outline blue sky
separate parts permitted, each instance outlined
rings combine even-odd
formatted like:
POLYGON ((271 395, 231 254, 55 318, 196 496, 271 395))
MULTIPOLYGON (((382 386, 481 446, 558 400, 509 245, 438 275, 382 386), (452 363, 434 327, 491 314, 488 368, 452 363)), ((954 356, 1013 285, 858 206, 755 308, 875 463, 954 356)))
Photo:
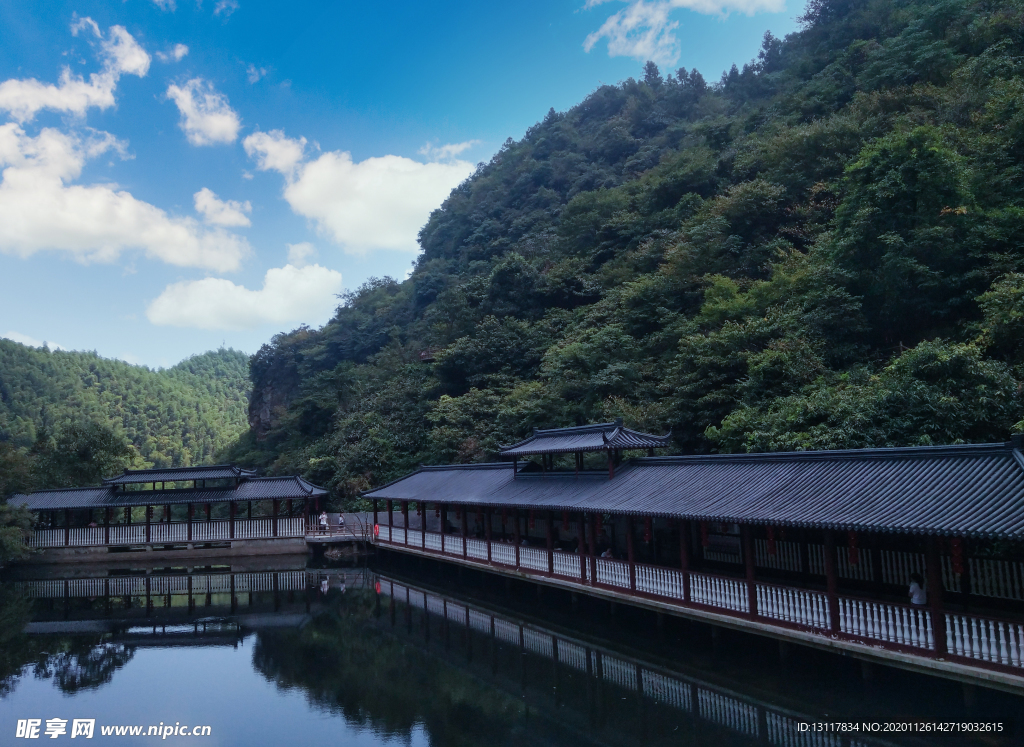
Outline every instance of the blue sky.
POLYGON ((665 72, 685 65, 715 81, 728 66, 754 58, 766 29, 780 37, 794 30, 802 6, 791 0, 522 0, 517 3, 381 3, 230 0, 136 0, 28 3, 0 0, 0 335, 29 344, 48 343, 157 367, 224 344, 252 353, 277 332, 327 321, 339 294, 374 276, 404 277, 416 255, 415 232, 452 189, 509 137, 517 139, 551 107, 565 111, 599 85, 639 76, 644 59, 655 59, 665 72))

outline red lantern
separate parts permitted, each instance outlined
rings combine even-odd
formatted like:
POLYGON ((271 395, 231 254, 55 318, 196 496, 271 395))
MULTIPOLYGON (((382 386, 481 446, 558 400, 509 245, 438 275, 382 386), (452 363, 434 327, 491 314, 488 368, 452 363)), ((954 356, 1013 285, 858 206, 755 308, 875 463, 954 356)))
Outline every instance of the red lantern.
POLYGON ((378 596, 381 592, 381 585, 379 581, 378 580, 375 584, 375 591, 378 596))
POLYGON ((379 536, 379 525, 375 523, 374 527, 373 532, 374 530, 374 536, 379 536))
POLYGON ((562 528, 564 531, 568 531, 570 527, 569 522, 569 512, 563 509, 562 514, 562 528))
POLYGON ((856 532, 852 530, 848 532, 849 542, 849 561, 850 565, 859 565, 859 550, 857 544, 857 536, 856 532))
POLYGON ((959 537, 955 537, 951 539, 952 568, 954 573, 958 575, 963 575, 965 571, 964 546, 963 538, 959 537))
POLYGON ((776 543, 774 527, 768 526, 767 529, 767 552, 769 556, 774 556, 777 554, 776 547, 776 543))
POLYGON ((709 535, 709 531, 707 522, 702 521, 700 524, 700 533, 701 543, 702 547, 706 548, 710 546, 709 535))
POLYGON ((535 529, 535 511, 531 509, 529 512, 529 529, 535 529))
POLYGON ((644 522, 644 531, 643 540, 648 543, 651 542, 652 536, 652 519, 649 517, 645 517, 644 522))

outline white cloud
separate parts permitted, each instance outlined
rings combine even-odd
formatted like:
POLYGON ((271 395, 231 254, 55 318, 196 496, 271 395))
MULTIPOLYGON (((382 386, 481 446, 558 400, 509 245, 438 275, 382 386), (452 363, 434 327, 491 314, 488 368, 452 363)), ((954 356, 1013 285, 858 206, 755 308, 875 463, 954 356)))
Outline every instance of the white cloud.
POLYGON ((166 52, 159 51, 154 54, 159 60, 166 63, 171 62, 178 62, 189 54, 189 48, 186 44, 177 43, 166 52))
POLYGON ((321 323, 330 317, 338 303, 336 297, 343 287, 341 273, 316 265, 300 268, 290 265, 267 270, 262 289, 251 290, 225 279, 215 278, 181 282, 170 285, 147 308, 147 317, 153 324, 206 329, 252 329, 268 324, 321 323))
POLYGON ((257 132, 245 138, 243 143, 246 153, 251 157, 256 158, 259 170, 275 170, 290 178, 298 163, 303 159, 306 142, 306 138, 294 139, 287 138, 282 130, 274 130, 267 132, 257 132))
POLYGON ((267 68, 258 68, 253 64, 249 64, 246 69, 247 74, 247 78, 250 83, 254 84, 267 75, 268 71, 269 72, 267 68))
MULTIPOLYGON (((675 33, 680 23, 670 19, 670 13, 677 9, 687 9, 701 14, 725 16, 732 12, 737 12, 752 15, 759 12, 782 12, 785 8, 785 0, 627 0, 628 6, 607 19, 598 30, 588 35, 583 44, 585 51, 590 52, 602 39, 606 39, 609 56, 628 56, 642 61, 651 60, 660 64, 672 65, 679 59, 679 43, 675 33)), ((590 8, 603 4, 609 0, 588 0, 585 7, 590 8)))
POLYGON ((308 265, 310 261, 316 258, 317 254, 316 248, 310 242, 302 242, 294 244, 287 244, 288 252, 288 264, 300 268, 308 265))
POLYGON ((197 146, 234 142, 241 126, 240 120, 236 112, 230 107, 227 97, 215 90, 212 84, 201 78, 195 78, 188 81, 182 86, 172 84, 167 88, 166 96, 175 102, 181 115, 180 127, 185 133, 189 142, 197 146))
POLYGON ((176 8, 176 4, 175 0, 152 0, 153 4, 162 10, 167 11, 173 12, 176 8))
POLYGON ((43 250, 63 251, 80 261, 114 261, 124 250, 139 249, 148 256, 173 265, 200 267, 218 271, 235 270, 249 250, 247 241, 220 228, 205 228, 193 218, 169 216, 162 210, 110 185, 80 185, 71 183, 79 177, 86 161, 105 153, 123 151, 125 146, 108 133, 92 132, 86 138, 45 127, 36 138, 28 135, 15 123, 0 125, 0 167, 3 177, 0 183, 0 252, 26 257, 43 250))
POLYGON ((52 350, 67 350, 63 345, 48 341, 41 341, 27 335, 12 331, 9 331, 0 336, 18 343, 31 347, 39 348, 45 346, 52 350))
MULTIPOLYGON (((256 159, 259 170, 278 170, 285 178, 284 197, 294 211, 314 221, 320 231, 342 246, 348 252, 358 254, 380 249, 418 252, 417 235, 432 211, 438 207, 454 188, 473 172, 473 165, 464 161, 421 163, 408 158, 390 155, 354 162, 349 152, 328 151, 312 161, 301 162, 305 141, 286 138, 281 130, 250 135, 243 141, 247 153, 256 159)), ((440 146, 440 151, 453 146, 440 146)))
POLYGON ((237 0, 218 0, 214 8, 214 15, 223 15, 227 18, 229 16, 239 8, 239 4, 237 0))
POLYGON ((204 222, 215 225, 228 227, 233 226, 250 226, 251 222, 246 214, 251 212, 251 205, 249 201, 241 202, 229 200, 225 201, 219 199, 216 194, 209 189, 204 187, 194 194, 195 210, 203 216, 204 222))
POLYGON ((88 82, 65 67, 62 71, 57 85, 43 83, 35 79, 8 79, 0 84, 0 111, 6 111, 18 122, 30 121, 40 110, 46 109, 81 116, 91 107, 106 109, 115 104, 114 92, 121 75, 128 74, 144 77, 148 72, 151 59, 149 55, 122 26, 112 26, 105 38, 92 18, 75 18, 71 30, 76 37, 80 31, 90 32, 99 39, 99 57, 102 61, 102 70, 89 76, 88 82))
POLYGON ((459 143, 438 146, 428 142, 417 152, 432 161, 443 161, 452 159, 469 149, 479 144, 481 140, 472 140, 459 143))

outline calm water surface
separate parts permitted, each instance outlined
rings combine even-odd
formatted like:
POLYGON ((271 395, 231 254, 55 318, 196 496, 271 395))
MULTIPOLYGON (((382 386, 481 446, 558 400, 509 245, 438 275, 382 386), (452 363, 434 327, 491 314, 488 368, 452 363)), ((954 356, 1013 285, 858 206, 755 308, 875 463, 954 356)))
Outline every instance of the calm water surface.
POLYGON ((18 719, 40 719, 43 740, 47 719, 66 719, 69 740, 73 719, 96 719, 94 744, 195 743, 209 745, 516 745, 834 745, 1019 744, 1024 698, 881 667, 864 670, 855 660, 796 648, 784 652, 773 642, 620 607, 515 583, 509 585, 485 574, 400 563, 372 568, 306 568, 293 564, 276 572, 222 568, 76 569, 76 575, 8 579, 0 593, 0 745, 28 743, 16 737, 18 719), (800 722, 824 720, 949 719, 1003 721, 1005 733, 985 738, 839 737, 800 733, 800 722), (210 736, 102 736, 101 727, 162 725, 210 726, 210 736))

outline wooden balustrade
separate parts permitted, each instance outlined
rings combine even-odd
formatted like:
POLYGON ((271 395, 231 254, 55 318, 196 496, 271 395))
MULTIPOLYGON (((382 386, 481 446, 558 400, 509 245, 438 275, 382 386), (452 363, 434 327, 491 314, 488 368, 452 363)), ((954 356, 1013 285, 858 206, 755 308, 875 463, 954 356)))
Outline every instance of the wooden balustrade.
MULTIPOLYGON (((146 524, 133 524, 112 524, 107 527, 73 527, 68 531, 62 528, 37 530, 26 540, 29 546, 35 548, 110 546, 137 544, 146 544, 146 524), (106 536, 109 528, 109 542, 106 536)), ((305 537, 304 521, 302 517, 279 517, 276 536, 273 518, 235 519, 235 539, 260 539, 278 537, 305 537)), ((149 524, 150 544, 188 544, 189 522, 155 522, 149 524)), ((230 520, 217 520, 212 522, 196 521, 191 522, 192 543, 228 540, 230 536, 230 520)))
POLYGON ((851 636, 896 644, 902 646, 934 650, 933 623, 930 611, 926 608, 854 598, 841 597, 839 601, 840 623, 840 631, 851 636))
MULTIPOLYGON (((749 596, 746 582, 734 579, 721 577, 698 573, 690 573, 690 579, 691 601, 703 605, 722 608, 742 613, 749 614, 749 596)), ((638 589, 640 582, 638 569, 638 589)))
POLYGON ((1024 625, 1009 621, 964 614, 946 613, 947 650, 952 655, 1014 667, 1024 667, 1024 625))
POLYGON ((796 625, 825 630, 829 629, 829 612, 827 595, 820 592, 758 583, 756 587, 757 591, 757 608, 759 616, 778 620, 796 625))

